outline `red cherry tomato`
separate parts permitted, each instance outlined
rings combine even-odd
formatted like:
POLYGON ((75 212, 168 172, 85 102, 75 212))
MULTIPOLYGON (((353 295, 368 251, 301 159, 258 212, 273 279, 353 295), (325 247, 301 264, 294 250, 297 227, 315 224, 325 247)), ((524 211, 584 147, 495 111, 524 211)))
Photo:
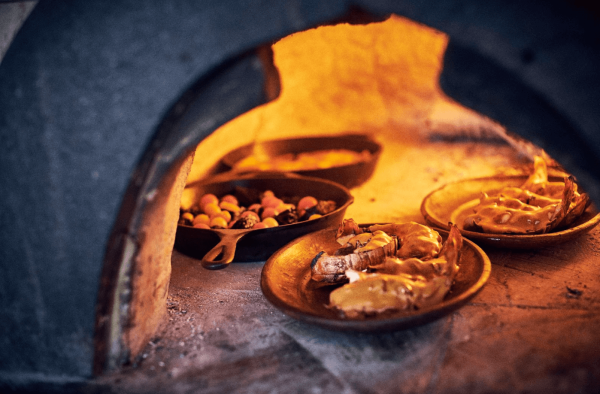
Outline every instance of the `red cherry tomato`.
POLYGON ((299 211, 302 210, 306 210, 315 206, 318 204, 318 200, 315 198, 311 196, 304 196, 298 203, 297 208, 299 211))
POLYGON ((264 209, 262 215, 261 214, 261 219, 270 218, 277 216, 279 213, 279 211, 277 209, 270 207, 264 209))
POLYGON ((209 203, 211 203, 218 204, 219 202, 218 198, 213 194, 207 193, 209 194, 204 194, 201 198, 199 204, 202 209, 204 209, 204 206, 209 203))
POLYGON ((221 198, 221 202, 227 202, 233 204, 234 204, 239 207, 239 203, 236 197, 232 195, 226 195, 221 198))
POLYGON ((284 202, 280 199, 276 197, 272 196, 266 196, 268 197, 264 197, 261 201, 261 205, 265 208, 270 207, 275 208, 279 205, 283 203, 284 202))

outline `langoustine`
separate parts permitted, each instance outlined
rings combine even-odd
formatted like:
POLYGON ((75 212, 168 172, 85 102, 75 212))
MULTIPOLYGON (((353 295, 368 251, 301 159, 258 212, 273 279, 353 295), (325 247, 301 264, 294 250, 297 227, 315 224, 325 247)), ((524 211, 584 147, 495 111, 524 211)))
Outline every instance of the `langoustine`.
POLYGON ((478 205, 473 208, 473 214, 467 216, 464 220, 463 226, 465 230, 487 233, 504 234, 537 234, 546 233, 558 228, 570 225, 584 212, 590 202, 587 194, 578 192, 573 176, 564 177, 564 182, 549 182, 546 163, 542 157, 536 157, 534 163, 534 171, 521 187, 508 187, 491 196, 483 192, 478 205))
POLYGON ((382 264, 370 267, 369 272, 364 272, 348 269, 346 275, 349 279, 349 283, 332 291, 330 295, 330 306, 340 311, 348 318, 353 318, 390 311, 422 309, 442 302, 452 285, 458 272, 462 246, 462 237, 456 225, 451 225, 449 236, 437 258, 423 260, 413 257, 406 259, 401 259, 397 257, 387 257, 382 264))
POLYGON ((412 222, 399 224, 371 225, 365 228, 359 226, 351 219, 345 219, 340 225, 336 234, 336 240, 343 246, 330 255, 323 251, 317 254, 311 263, 311 278, 317 282, 338 283, 347 279, 345 272, 351 270, 361 271, 384 262, 387 257, 402 257, 435 258, 441 250, 441 236, 434 230, 420 224, 412 222))

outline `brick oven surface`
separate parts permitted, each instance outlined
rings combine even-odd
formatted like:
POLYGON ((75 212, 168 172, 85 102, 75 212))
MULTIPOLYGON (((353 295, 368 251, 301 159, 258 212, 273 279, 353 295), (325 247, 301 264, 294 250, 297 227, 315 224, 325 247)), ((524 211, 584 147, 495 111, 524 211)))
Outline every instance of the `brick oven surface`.
MULTIPOLYGON (((151 388, 153 392, 260 393, 317 393, 321 392, 352 393, 409 392, 413 393, 496 392, 592 393, 600 387, 600 333, 594 327, 600 326, 600 281, 596 264, 600 256, 600 227, 572 242, 540 250, 516 251, 484 248, 492 262, 492 274, 484 289, 466 305, 454 313, 428 324, 385 334, 359 334, 334 332, 292 319, 271 305, 261 294, 260 279, 263 263, 235 263, 221 271, 205 271, 197 261, 174 250, 172 257, 173 270, 168 305, 169 323, 165 331, 147 345, 138 362, 117 375, 106 376, 95 383, 122 392, 143 392, 151 388)), ((503 173, 513 174, 525 169, 527 161, 507 146, 482 142, 390 141, 384 143, 385 148, 376 172, 368 182, 352 191, 356 198, 347 215, 362 222, 415 220, 424 223, 419 211, 420 202, 428 192, 446 183, 460 179, 503 173)))

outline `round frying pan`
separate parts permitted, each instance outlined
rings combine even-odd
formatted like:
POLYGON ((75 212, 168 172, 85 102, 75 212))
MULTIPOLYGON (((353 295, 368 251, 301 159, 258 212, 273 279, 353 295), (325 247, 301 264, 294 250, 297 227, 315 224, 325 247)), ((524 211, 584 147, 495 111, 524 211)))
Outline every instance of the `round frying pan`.
POLYGON ((192 183, 186 187, 186 192, 193 193, 198 200, 203 194, 210 193, 220 196, 227 194, 236 194, 236 187, 256 189, 262 191, 271 190, 280 198, 311 195, 319 200, 332 200, 336 202, 337 210, 316 219, 275 227, 260 229, 202 229, 178 224, 175 242, 175 248, 186 255, 200 259, 203 267, 209 269, 221 269, 227 267, 233 261, 241 262, 264 261, 272 254, 287 243, 302 235, 327 228, 338 226, 343 219, 347 207, 353 203, 353 197, 345 187, 332 181, 293 174, 277 173, 254 173, 232 178, 219 176, 211 180, 192 183))
MULTIPOLYGON (((382 146, 367 135, 359 134, 346 134, 337 136, 309 137, 265 141, 260 143, 261 152, 271 157, 287 154, 297 154, 322 150, 344 149, 359 152, 366 150, 371 154, 369 160, 347 165, 320 169, 293 171, 300 175, 327 179, 338 183, 348 188, 356 187, 368 180, 373 173, 381 153, 382 146)), ((255 144, 249 144, 229 152, 221 159, 219 171, 231 171, 239 161, 251 155, 255 148, 255 144)))

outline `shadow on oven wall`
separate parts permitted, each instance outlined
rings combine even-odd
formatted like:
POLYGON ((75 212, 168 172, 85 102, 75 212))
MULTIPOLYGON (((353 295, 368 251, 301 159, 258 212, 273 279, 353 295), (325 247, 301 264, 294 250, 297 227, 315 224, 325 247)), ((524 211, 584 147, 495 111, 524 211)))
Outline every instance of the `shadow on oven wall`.
POLYGON ((538 2, 418 1, 309 1, 293 2, 265 1, 249 6, 243 1, 184 1, 152 1, 43 1, 38 3, 15 38, 0 66, 0 317, 0 360, 0 381, 33 382, 50 378, 78 380, 121 365, 132 355, 120 339, 127 322, 129 281, 127 255, 143 241, 139 231, 150 196, 175 164, 180 165, 194 146, 225 122, 272 98, 263 89, 269 70, 254 49, 292 33, 340 18, 355 6, 380 19, 393 12, 446 32, 450 37, 441 84, 448 96, 502 123, 509 130, 537 143, 580 179, 597 203, 600 199, 600 112, 596 111, 600 96, 598 24, 585 10, 561 1, 538 2), (238 88, 231 93, 221 89, 228 81, 238 88), (186 91, 198 99, 186 101, 186 91))

